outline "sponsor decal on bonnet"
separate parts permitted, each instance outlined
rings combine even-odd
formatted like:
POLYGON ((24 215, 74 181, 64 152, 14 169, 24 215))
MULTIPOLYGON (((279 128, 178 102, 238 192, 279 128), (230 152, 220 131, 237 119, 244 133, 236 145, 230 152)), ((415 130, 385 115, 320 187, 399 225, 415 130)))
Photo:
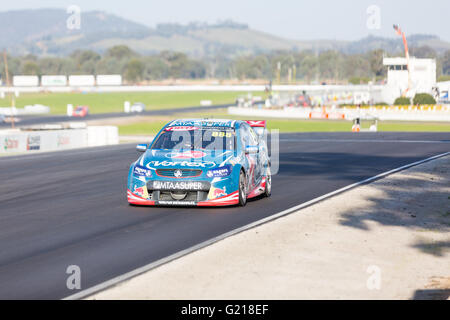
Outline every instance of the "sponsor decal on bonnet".
POLYGON ((201 151, 185 151, 183 152, 175 152, 166 154, 166 157, 176 159, 190 159, 195 158, 193 159, 201 158, 207 155, 205 153, 201 151))
POLYGON ((173 167, 177 166, 184 167, 192 167, 211 168, 217 165, 213 162, 209 161, 205 162, 187 161, 164 161, 154 160, 156 161, 151 161, 147 164, 147 168, 156 167, 173 167))

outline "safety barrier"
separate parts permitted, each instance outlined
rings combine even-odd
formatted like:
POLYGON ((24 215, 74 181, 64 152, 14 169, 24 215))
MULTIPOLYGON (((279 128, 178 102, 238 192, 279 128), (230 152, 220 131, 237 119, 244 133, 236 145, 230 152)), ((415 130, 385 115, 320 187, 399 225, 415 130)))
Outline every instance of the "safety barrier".
POLYGON ((380 120, 407 121, 431 121, 450 122, 450 105, 425 105, 421 106, 408 106, 404 107, 398 106, 382 106, 359 108, 354 107, 332 108, 288 107, 275 109, 255 108, 250 108, 228 107, 228 113, 234 115, 253 117, 259 117, 297 119, 344 119, 351 120, 358 117, 365 117, 376 118, 380 120))
POLYGON ((119 144, 118 128, 113 126, 96 126, 77 129, 61 129, 55 126, 53 130, 47 130, 51 127, 42 127, 43 130, 39 129, 27 130, 14 129, 10 130, 0 130, 0 153, 18 153, 30 151, 52 151, 86 147, 119 144))

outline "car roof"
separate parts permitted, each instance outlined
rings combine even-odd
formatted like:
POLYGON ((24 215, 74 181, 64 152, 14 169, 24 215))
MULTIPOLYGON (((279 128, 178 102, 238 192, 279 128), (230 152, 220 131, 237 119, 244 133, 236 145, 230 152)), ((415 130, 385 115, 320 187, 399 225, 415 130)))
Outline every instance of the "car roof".
POLYGON ((208 127, 235 128, 236 123, 241 121, 226 119, 178 119, 169 123, 166 127, 181 126, 193 126, 208 127))

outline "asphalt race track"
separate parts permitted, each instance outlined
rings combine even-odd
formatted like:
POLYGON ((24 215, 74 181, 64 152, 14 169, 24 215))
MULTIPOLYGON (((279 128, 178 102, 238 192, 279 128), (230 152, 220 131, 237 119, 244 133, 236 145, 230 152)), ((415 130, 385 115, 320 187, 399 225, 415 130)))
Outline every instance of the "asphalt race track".
MULTIPOLYGON (((20 121, 15 123, 15 127, 21 127, 33 125, 46 124, 50 123, 73 122, 92 120, 97 120, 109 118, 115 118, 135 116, 140 116, 157 115, 155 116, 167 115, 177 113, 184 113, 206 111, 220 109, 229 107, 231 104, 220 104, 222 105, 202 106, 198 106, 182 108, 173 108, 154 110, 147 110, 140 113, 126 113, 122 112, 110 113, 90 114, 85 117, 69 117, 66 115, 36 115, 32 116, 28 115, 24 116, 19 116, 20 121)), ((7 128, 11 127, 11 124, 5 122, 0 124, 0 128, 7 128)))
POLYGON ((305 133, 280 135, 280 171, 273 179, 273 197, 250 201, 246 207, 216 208, 161 208, 128 206, 126 199, 126 181, 129 164, 139 156, 132 144, 0 158, 0 299, 58 299, 77 293, 66 288, 67 266, 78 265, 81 269, 81 289, 85 289, 229 231, 350 184, 392 169, 439 154, 450 151, 450 133, 350 133, 305 133))

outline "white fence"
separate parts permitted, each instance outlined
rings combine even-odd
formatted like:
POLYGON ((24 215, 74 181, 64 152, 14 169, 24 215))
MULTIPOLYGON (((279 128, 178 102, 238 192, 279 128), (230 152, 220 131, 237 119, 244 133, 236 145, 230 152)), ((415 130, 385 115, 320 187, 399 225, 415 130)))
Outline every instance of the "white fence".
POLYGON ((118 128, 113 126, 95 126, 79 129, 43 130, 22 131, 18 129, 12 130, 0 130, 0 153, 17 153, 31 151, 51 151, 96 146, 119 144, 118 128))
MULTIPOLYGON (((54 91, 66 91, 60 87, 64 87, 67 91, 68 88, 74 89, 71 87, 85 87, 102 86, 106 87, 113 86, 122 86, 122 75, 71 75, 68 77, 64 75, 42 75, 39 82, 39 76, 13 76, 13 82, 14 90, 18 90, 24 92, 54 91)), ((12 88, 0 88, 1 92, 11 91, 12 88)), ((0 85, 2 84, 0 80, 0 85)))
POLYGON ((65 76, 59 76, 47 75, 43 75, 41 78, 41 85, 46 87, 59 86, 67 86, 67 77, 65 76))
POLYGON ((28 87, 34 87, 39 85, 39 77, 37 76, 13 76, 13 85, 16 87, 23 87, 21 86, 28 87))
POLYGON ((120 86, 122 83, 122 76, 120 75, 97 75, 96 78, 96 82, 97 86, 120 86))
POLYGON ((70 76, 69 77, 69 85, 78 87, 79 86, 94 86, 95 84, 95 77, 92 75, 72 75, 70 76))

